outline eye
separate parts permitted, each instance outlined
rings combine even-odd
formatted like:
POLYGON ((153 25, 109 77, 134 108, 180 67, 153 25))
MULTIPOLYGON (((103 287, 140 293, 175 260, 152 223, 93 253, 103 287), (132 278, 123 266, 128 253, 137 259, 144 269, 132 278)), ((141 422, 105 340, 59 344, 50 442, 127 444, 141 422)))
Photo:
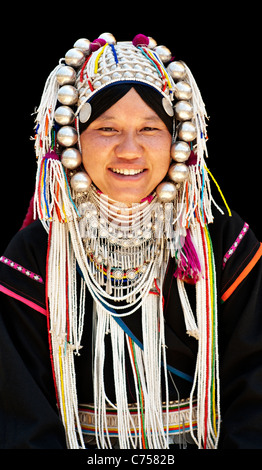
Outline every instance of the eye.
POLYGON ((99 131, 104 132, 110 133, 114 132, 118 132, 117 131, 115 128, 109 127, 102 127, 98 129, 99 131))
POLYGON ((147 126, 143 128, 142 127, 141 132, 154 132, 158 131, 158 128, 147 126))

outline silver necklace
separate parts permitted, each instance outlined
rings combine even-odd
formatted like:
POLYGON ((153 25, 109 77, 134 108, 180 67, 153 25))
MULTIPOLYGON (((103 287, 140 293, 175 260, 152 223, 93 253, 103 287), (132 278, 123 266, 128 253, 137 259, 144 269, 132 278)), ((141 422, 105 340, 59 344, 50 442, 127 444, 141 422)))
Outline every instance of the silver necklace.
POLYGON ((154 194, 139 204, 135 204, 130 207, 112 200, 102 194, 92 185, 85 198, 78 201, 78 210, 82 217, 79 222, 79 229, 87 257, 87 263, 91 288, 104 305, 110 306, 113 302, 124 302, 133 306, 141 304, 142 299, 149 291, 159 268, 163 262, 165 249, 165 240, 163 226, 165 218, 162 205, 161 206, 154 194))

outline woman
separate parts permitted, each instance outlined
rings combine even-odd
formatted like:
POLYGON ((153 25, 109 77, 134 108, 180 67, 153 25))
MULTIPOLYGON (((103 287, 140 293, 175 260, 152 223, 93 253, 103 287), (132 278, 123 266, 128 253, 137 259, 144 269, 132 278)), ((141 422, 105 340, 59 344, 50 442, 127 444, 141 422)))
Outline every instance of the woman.
POLYGON ((172 447, 225 448, 261 448, 261 384, 262 380, 261 359, 262 330, 260 316, 261 246, 248 226, 227 207, 219 208, 211 195, 210 172, 205 163, 206 149, 205 107, 191 72, 183 62, 173 62, 170 51, 144 35, 137 35, 131 43, 117 43, 112 34, 106 33, 91 43, 86 38, 78 41, 48 78, 36 119, 35 145, 38 165, 32 213, 38 220, 29 224, 30 212, 23 228, 13 239, 1 259, 1 448, 135 448, 167 449, 172 447))

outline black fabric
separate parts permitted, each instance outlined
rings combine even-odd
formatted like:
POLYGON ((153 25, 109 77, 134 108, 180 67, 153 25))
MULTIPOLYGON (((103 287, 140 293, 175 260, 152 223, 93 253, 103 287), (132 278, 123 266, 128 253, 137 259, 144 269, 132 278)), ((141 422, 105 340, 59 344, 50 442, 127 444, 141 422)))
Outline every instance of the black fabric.
POLYGON ((154 89, 148 86, 140 84, 138 84, 134 83, 120 83, 106 87, 89 100, 92 107, 92 113, 90 119, 85 123, 79 123, 79 128, 80 134, 84 132, 87 127, 102 114, 105 112, 118 101, 123 98, 133 87, 139 95, 151 109, 155 111, 167 127, 171 135, 173 134, 173 118, 168 115, 165 111, 162 104, 163 96, 154 89))
MULTIPOLYGON (((65 449, 66 445, 63 427, 57 409, 49 351, 46 317, 42 314, 19 301, 1 293, 0 300, 0 449, 65 449)), ((219 336, 222 426, 219 446, 223 449, 262 449, 262 316, 261 312, 262 300, 262 263, 261 258, 249 274, 225 303, 219 303, 219 336)), ((223 256, 233 244, 243 227, 243 220, 234 213, 232 218, 215 213, 215 223, 209 226, 215 254, 219 297, 235 278, 236 274, 245 268, 258 242, 250 229, 241 243, 226 265, 222 270, 223 256)), ((167 350, 168 361, 171 366, 190 375, 193 375, 196 359, 197 341, 186 334, 182 311, 173 274, 175 266, 171 259, 166 276, 164 288, 167 350)), ((7 257, 45 278, 45 261, 47 242, 47 235, 40 222, 36 222, 15 236, 4 254, 7 257)), ((91 352, 92 299, 87 294, 86 313, 81 356, 76 358, 77 382, 79 402, 87 403, 92 401, 91 352)), ((0 262, 0 284, 40 306, 45 306, 44 286, 9 266, 0 262)), ((172 375, 181 398, 188 398, 191 388, 191 384, 177 375, 172 375)), ((113 393, 113 389, 109 347, 107 354, 106 380, 108 393, 113 393)), ((139 319, 134 317, 127 320, 130 328, 139 336, 139 319)), ((193 307, 195 303, 195 286, 187 285, 187 291, 193 307)), ((171 397, 176 398, 175 392, 170 383, 171 397)), ((132 395, 132 384, 128 392, 132 395)))

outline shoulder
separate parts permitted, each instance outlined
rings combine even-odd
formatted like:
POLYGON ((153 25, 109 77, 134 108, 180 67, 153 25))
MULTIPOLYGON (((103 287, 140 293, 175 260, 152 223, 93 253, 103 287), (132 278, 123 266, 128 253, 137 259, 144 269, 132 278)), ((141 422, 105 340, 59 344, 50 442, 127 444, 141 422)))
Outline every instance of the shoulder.
POLYGON ((209 230, 213 244, 213 248, 216 261, 217 269, 221 277, 221 295, 223 301, 227 300, 232 293, 238 288, 251 272, 255 266, 261 264, 262 246, 252 229, 247 222, 242 219, 240 215, 233 211, 231 217, 226 213, 223 215, 217 211, 214 214, 214 223, 209 225, 209 230))
POLYGON ((12 238, 3 255, 4 257, 13 261, 20 264, 26 264, 29 270, 31 264, 32 265, 42 267, 43 261, 46 257, 48 235, 41 222, 38 220, 16 233, 14 237, 12 238))
POLYGON ((259 247, 260 243, 257 238, 252 229, 246 221, 242 219, 240 215, 233 210, 230 216, 226 211, 223 215, 216 209, 214 212, 214 222, 208 226, 214 247, 214 251, 222 256, 222 266, 224 266, 234 254, 241 252, 237 248, 248 249, 251 247, 255 246, 259 247))
POLYGON ((36 221, 24 229, 20 230, 12 239, 4 252, 0 258, 0 284, 9 290, 25 292, 41 288, 43 288, 45 283, 46 257, 48 236, 46 231, 40 221, 36 221))
POLYGON ((10 242, 5 252, 7 254, 12 254, 14 253, 19 256, 21 253, 21 247, 35 251, 42 251, 46 250, 47 245, 47 241, 48 235, 41 222, 37 220, 25 228, 17 232, 10 242))

